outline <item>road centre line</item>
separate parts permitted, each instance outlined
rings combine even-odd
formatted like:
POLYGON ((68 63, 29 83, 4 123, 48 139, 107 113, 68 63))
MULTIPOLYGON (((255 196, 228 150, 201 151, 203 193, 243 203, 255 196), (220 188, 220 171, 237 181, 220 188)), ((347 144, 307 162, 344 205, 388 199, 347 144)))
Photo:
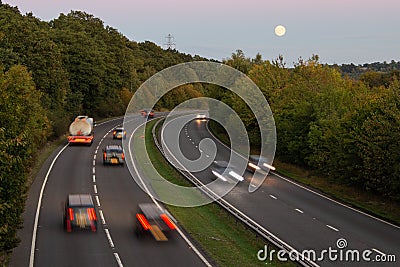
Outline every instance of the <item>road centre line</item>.
POLYGON ((95 197, 98 207, 102 206, 100 204, 99 197, 96 195, 95 197))
POLYGON ((372 248, 372 250, 379 254, 383 255, 387 255, 386 254, 378 250, 379 249, 372 248))
POLYGON ((298 212, 303 214, 304 212, 301 210, 297 208, 295 210, 298 212))
POLYGON ((107 228, 103 230, 105 231, 105 232, 108 240, 111 247, 112 248, 114 248, 114 244, 108 229, 107 228))
POLYGON ((99 210, 99 214, 103 225, 107 224, 106 223, 104 215, 102 210, 100 208, 99 210))
POLYGON ((337 232, 340 231, 338 229, 332 226, 327 224, 326 226, 331 229, 337 232))
MULTIPOLYGON (((311 193, 330 201, 337 204, 341 206, 349 209, 353 211, 381 222, 396 228, 400 230, 400 226, 391 223, 364 212, 356 209, 333 199, 329 197, 315 191, 289 179, 280 175, 276 172, 271 171, 269 172, 275 175, 281 179, 286 181, 290 183, 311 193)), ((218 142, 224 146, 228 149, 233 153, 235 153, 243 158, 247 160, 244 156, 239 153, 238 153, 229 147, 216 137, 210 130, 207 123, 207 130, 210 135, 218 142)))

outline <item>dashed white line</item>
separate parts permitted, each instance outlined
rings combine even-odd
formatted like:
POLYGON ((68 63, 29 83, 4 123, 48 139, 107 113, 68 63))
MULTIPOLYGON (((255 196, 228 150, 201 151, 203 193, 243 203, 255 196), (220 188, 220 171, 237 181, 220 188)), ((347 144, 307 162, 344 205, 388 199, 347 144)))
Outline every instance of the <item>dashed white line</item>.
POLYGON ((382 255, 386 255, 386 254, 378 250, 379 249, 372 248, 372 250, 382 255))
POLYGON ((96 160, 97 154, 94 155, 94 160, 96 160))
POLYGON ((95 158, 93 161, 93 165, 94 167, 96 163, 95 162, 95 158))
POLYGON ((104 229, 105 232, 108 240, 111 247, 112 248, 114 248, 114 244, 112 240, 111 236, 108 229, 104 229))
POLYGON ((101 205, 100 204, 99 197, 97 196, 95 196, 96 201, 99 208, 101 205))
POLYGON ((327 227, 337 232, 340 231, 338 229, 330 225, 326 225, 327 227))
POLYGON ((301 210, 296 208, 295 210, 300 213, 305 213, 301 210))
POLYGON ((275 199, 276 199, 278 198, 272 195, 268 195, 272 198, 275 199))
POLYGON ((107 224, 106 223, 104 215, 102 210, 99 210, 99 214, 103 225, 107 224))
POLYGON ((118 254, 119 253, 114 253, 114 255, 119 267, 123 267, 122 261, 121 260, 118 254))
POLYGON ((93 173, 92 179, 94 184, 96 182, 96 178, 94 174, 93 173))
POLYGON ((95 174, 95 167, 93 167, 93 174, 95 174))
POLYGON ((97 148, 95 151, 95 154, 97 154, 98 150, 97 148))
POLYGON ((95 185, 93 185, 94 189, 94 193, 97 194, 97 186, 95 185))

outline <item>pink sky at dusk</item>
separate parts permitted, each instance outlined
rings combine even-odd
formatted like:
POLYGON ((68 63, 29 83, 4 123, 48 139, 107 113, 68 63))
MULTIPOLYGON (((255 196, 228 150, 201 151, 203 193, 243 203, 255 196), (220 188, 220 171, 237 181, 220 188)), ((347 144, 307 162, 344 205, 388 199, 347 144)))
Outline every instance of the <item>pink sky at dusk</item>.
POLYGON ((238 49, 243 50, 246 56, 253 57, 259 52, 265 59, 274 59, 281 53, 289 65, 297 61, 299 57, 306 59, 314 54, 318 54, 322 63, 352 63, 359 64, 380 61, 400 60, 400 17, 397 12, 400 8, 400 1, 396 0, 373 1, 369 0, 338 0, 334 1, 310 0, 251 0, 236 2, 228 0, 205 0, 201 1, 181 0, 164 1, 160 0, 116 0, 112 1, 92 0, 2 0, 2 2, 18 7, 22 14, 32 12, 35 17, 48 21, 58 17, 60 13, 66 14, 73 10, 80 10, 94 15, 132 40, 141 41, 150 40, 161 46, 165 43, 165 38, 169 33, 175 37, 176 47, 179 51, 203 56, 220 60, 228 57, 238 49), (274 27, 279 24, 285 25, 287 32, 283 37, 277 37, 274 33, 274 27))

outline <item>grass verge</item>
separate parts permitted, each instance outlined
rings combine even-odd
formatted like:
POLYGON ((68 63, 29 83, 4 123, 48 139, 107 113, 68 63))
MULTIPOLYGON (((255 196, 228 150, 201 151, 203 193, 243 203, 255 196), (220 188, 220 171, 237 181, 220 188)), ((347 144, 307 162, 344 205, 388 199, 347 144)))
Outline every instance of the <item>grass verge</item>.
MULTIPOLYGON (((271 262, 262 262, 257 259, 257 252, 265 246, 267 242, 259 237, 217 204, 212 203, 204 206, 189 208, 185 208, 168 205, 167 207, 171 214, 177 219, 179 223, 190 236, 194 239, 195 243, 199 244, 202 250, 212 258, 218 266, 265 266, 266 263, 270 266, 295 266, 295 264, 290 262, 281 262, 274 258, 271 262)), ((160 174, 166 179, 176 184, 188 186, 193 186, 181 174, 172 167, 160 153, 152 140, 151 128, 155 125, 155 121, 147 123, 146 136, 146 148, 152 163, 160 174)))
MULTIPOLYGON (((400 225, 400 203, 378 195, 371 192, 367 192, 358 188, 342 184, 334 183, 329 178, 318 175, 316 173, 294 165, 281 162, 275 159, 273 165, 277 168, 277 172, 295 181, 313 188, 338 201, 358 209, 364 212, 385 220, 397 225, 400 225)), ((216 127, 210 124, 210 129, 216 137, 224 143, 229 145, 229 138, 216 127)))

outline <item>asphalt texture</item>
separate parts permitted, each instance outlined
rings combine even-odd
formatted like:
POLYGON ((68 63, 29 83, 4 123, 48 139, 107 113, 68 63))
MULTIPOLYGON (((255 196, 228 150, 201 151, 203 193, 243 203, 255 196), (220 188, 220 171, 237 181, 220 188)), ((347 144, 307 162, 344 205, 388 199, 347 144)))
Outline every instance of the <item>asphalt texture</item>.
MULTIPOLYGON (((204 266, 205 264, 188 244, 178 233, 174 233, 167 242, 157 242, 150 236, 139 238, 135 235, 135 215, 138 203, 151 203, 149 196, 141 190, 132 177, 126 166, 103 166, 102 159, 102 148, 109 144, 120 144, 122 140, 113 140, 111 130, 122 123, 122 118, 96 125, 94 143, 90 146, 67 146, 57 159, 48 177, 41 204, 34 252, 31 256, 31 246, 35 215, 41 188, 45 177, 51 163, 62 147, 57 149, 44 164, 29 191, 24 218, 24 226, 19 232, 21 243, 13 252, 10 267, 29 266, 30 258, 34 259, 33 266, 62 266, 66 267, 93 266, 204 266), (75 229, 71 233, 67 233, 63 227, 63 205, 69 193, 90 193, 94 199, 98 221, 98 227, 97 232, 86 231, 75 229)), ((134 123, 141 124, 145 119, 139 116, 134 123)), ((132 134, 128 132, 127 137, 132 134)))

